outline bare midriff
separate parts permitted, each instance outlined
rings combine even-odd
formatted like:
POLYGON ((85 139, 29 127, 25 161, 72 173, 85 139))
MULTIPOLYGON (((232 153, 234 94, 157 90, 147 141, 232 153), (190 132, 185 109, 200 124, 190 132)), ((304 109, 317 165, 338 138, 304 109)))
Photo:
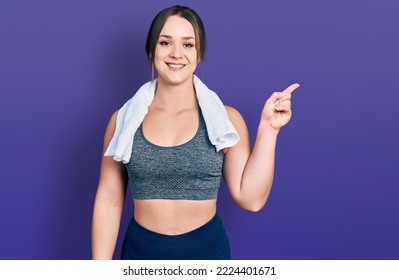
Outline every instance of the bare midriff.
POLYGON ((151 231, 167 235, 176 235, 186 233, 202 226, 212 219, 216 212, 216 199, 204 200, 190 200, 154 199, 148 199, 144 200, 138 199, 134 199, 134 219, 143 227, 151 231))

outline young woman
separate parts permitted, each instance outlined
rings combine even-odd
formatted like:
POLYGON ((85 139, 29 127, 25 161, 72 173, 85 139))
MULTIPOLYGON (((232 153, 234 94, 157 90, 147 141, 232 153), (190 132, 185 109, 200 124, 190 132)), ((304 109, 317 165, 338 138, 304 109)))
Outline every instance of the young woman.
MULTIPOLYGON (((229 191, 234 200, 241 208, 253 212, 259 211, 265 205, 271 189, 274 172, 274 162, 276 141, 280 128, 289 122, 291 115, 291 94, 300 84, 294 84, 281 92, 274 92, 265 104, 261 116, 254 147, 251 153, 248 131, 244 119, 236 109, 225 105, 227 115, 239 136, 239 141, 235 145, 217 151, 210 141, 193 80, 195 68, 204 57, 206 39, 203 24, 199 16, 190 7, 175 6, 162 10, 154 19, 148 34, 146 48, 147 54, 158 75, 154 97, 140 126, 135 133, 130 161, 123 163, 107 156, 102 157, 100 178, 94 208, 92 231, 92 259, 112 259, 118 234, 128 180, 130 179, 134 203, 134 214, 125 237, 122 250, 122 259, 231 259, 229 242, 222 223, 216 211, 217 194, 222 173, 229 191)), ((104 153, 115 135, 118 111, 112 115, 105 132, 104 153)))

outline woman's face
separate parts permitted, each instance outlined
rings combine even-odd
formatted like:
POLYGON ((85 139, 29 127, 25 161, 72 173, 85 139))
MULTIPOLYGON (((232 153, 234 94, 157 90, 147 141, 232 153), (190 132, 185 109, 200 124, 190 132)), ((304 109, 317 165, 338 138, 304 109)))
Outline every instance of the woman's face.
POLYGON ((158 73, 158 78, 170 84, 176 85, 185 82, 189 79, 191 79, 198 62, 198 57, 195 44, 196 44, 194 29, 190 22, 179 16, 174 15, 167 18, 167 19, 160 33, 155 51, 154 63, 158 73))

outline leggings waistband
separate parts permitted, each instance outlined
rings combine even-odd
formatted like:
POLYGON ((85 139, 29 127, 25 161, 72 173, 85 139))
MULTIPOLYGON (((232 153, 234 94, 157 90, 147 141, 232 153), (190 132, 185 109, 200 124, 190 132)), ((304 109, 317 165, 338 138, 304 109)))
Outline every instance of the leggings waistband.
POLYGON ((212 219, 203 225, 193 230, 186 233, 175 235, 170 235, 158 233, 150 230, 142 226, 133 218, 131 219, 129 227, 137 234, 143 238, 152 240, 153 242, 172 243, 178 243, 190 240, 201 237, 205 234, 221 227, 223 228, 219 215, 216 212, 212 219))

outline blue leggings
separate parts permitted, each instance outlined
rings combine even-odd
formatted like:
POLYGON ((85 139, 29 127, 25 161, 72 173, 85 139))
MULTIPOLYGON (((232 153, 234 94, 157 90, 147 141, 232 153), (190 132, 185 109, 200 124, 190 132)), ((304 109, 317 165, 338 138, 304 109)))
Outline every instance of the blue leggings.
POLYGON ((121 260, 174 260, 227 259, 231 259, 230 252, 230 244, 221 220, 217 212, 212 219, 204 225, 187 233, 176 235, 165 235, 151 231, 138 224, 134 217, 131 219, 123 244, 121 256, 121 260))

